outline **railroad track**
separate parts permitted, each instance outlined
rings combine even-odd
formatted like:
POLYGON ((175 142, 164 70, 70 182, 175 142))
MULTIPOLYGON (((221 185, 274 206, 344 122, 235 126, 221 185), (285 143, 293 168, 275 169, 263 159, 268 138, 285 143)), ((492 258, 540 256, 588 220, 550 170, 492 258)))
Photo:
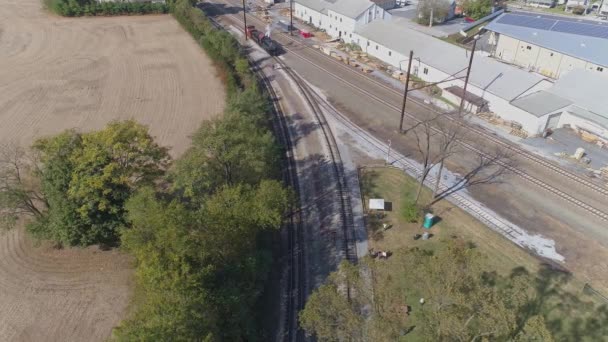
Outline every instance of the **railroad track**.
MULTIPOLYGON (((503 141, 479 129, 468 126, 466 128, 489 139, 495 143, 514 152, 518 155, 522 156, 588 188, 598 193, 608 197, 608 189, 601 187, 578 176, 528 152, 503 141)), ((555 195, 566 202, 570 203, 603 220, 608 222, 608 213, 603 211, 560 190, 548 184, 526 172, 514 167, 509 167, 510 171, 521 178, 555 195)), ((329 76, 343 83, 349 87, 371 98, 377 102, 395 111, 400 113, 401 108, 348 81, 298 53, 298 51, 283 44, 282 48, 289 52, 295 57, 305 61, 329 76)), ((329 58, 327 60, 345 70, 374 83, 380 87, 400 95, 398 91, 369 77, 342 63, 329 58)), ((309 49, 326 58, 322 53, 305 45, 303 45, 297 40, 284 33, 279 33, 279 35, 296 43, 301 47, 309 49)), ((482 155, 488 155, 468 142, 460 141, 459 143, 469 150, 482 155)), ((413 99, 412 101, 421 106, 437 113, 433 107, 428 106, 422 102, 413 99)), ((240 18, 233 14, 226 14, 242 26, 243 22, 240 18)), ((421 120, 408 112, 404 114, 415 122, 421 122, 421 120)), ((254 16, 247 15, 259 23, 263 23, 261 20, 254 16)), ((445 134, 438 129, 434 128, 434 132, 445 134)), ((231 4, 225 0, 222 1, 225 3, 231 4)))
MULTIPOLYGON (((465 128, 491 141, 496 144, 548 169, 553 172, 576 182, 596 192, 608 197, 608 188, 589 181, 565 169, 554 163, 509 143, 504 141, 485 131, 472 126, 465 126, 465 128)), ((324 58, 331 63, 348 72, 375 84, 377 86, 391 92, 397 96, 402 97, 402 93, 394 88, 372 78, 365 74, 334 59, 330 58, 318 50, 303 44, 289 35, 284 33, 279 33, 280 36, 293 42, 299 44, 303 47, 324 58)), ((409 97, 407 100, 437 114, 444 114, 438 112, 435 108, 413 97, 409 97)), ((335 77, 352 87, 353 86, 359 91, 364 92, 367 96, 372 94, 363 89, 339 77, 335 77)), ((292 49, 284 48, 291 52, 299 58, 311 64, 316 65, 314 62, 302 56, 292 49)), ((320 69, 325 72, 331 72, 326 69, 316 66, 320 69)), ((407 117, 414 118, 410 113, 406 112, 407 117)), ((400 113, 400 108, 394 106, 390 106, 398 109, 400 113)), ((372 95, 373 99, 378 99, 376 96, 372 95)), ((451 117, 446 116, 449 120, 451 117)), ((332 76, 336 76, 332 72, 332 76)))
MULTIPOLYGON (((303 309, 306 299, 307 289, 305 257, 303 245, 304 241, 304 230, 302 225, 301 208, 298 206, 291 208, 287 226, 287 257, 288 261, 287 284, 287 298, 285 320, 283 324, 285 333, 284 340, 288 342, 297 341, 305 341, 305 335, 298 325, 298 312, 303 309)), ((283 164, 282 177, 286 185, 290 187, 298 194, 300 193, 296 163, 294 157, 292 140, 290 136, 289 127, 283 109, 276 93, 265 73, 257 66, 254 70, 263 84, 271 99, 274 114, 273 127, 285 149, 283 164)))
POLYGON ((327 123, 324 112, 321 108, 318 100, 306 82, 300 78, 297 74, 278 57, 272 57, 297 85, 305 100, 311 109, 317 122, 323 134, 325 144, 328 151, 337 187, 337 194, 340 204, 340 225, 342 229, 343 236, 342 241, 342 257, 347 260, 354 263, 357 261, 357 257, 354 240, 354 222, 352 214, 352 209, 348 187, 338 146, 333 133, 327 123))

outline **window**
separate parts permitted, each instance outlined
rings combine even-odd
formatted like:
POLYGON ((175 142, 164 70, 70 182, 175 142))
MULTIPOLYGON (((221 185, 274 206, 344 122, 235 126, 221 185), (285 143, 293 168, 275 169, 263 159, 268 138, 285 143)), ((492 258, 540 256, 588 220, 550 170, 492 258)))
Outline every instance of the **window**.
POLYGON ((340 22, 342 22, 342 18, 340 18, 340 22))
POLYGON ((553 55, 554 57, 554 53, 550 53, 551 58, 553 55))
POLYGON ((349 34, 349 38, 352 38, 352 34, 353 33, 349 34))
POLYGON ((367 46, 370 46, 370 42, 368 40, 367 42, 367 46))
POLYGON ((388 54, 388 56, 391 56, 392 55, 392 51, 389 51, 388 54))
POLYGON ((376 44, 375 49, 378 50, 378 45, 377 46, 376 44))
POLYGON ((332 27, 331 23, 329 27, 332 28, 332 27))
POLYGON ((423 70, 423 73, 426 75, 428 75, 428 68, 425 67, 423 70))
POLYGON ((603 72, 604 68, 603 70, 603 67, 599 67, 599 65, 596 69, 597 71, 602 72, 603 72))
POLYGON ((531 50, 531 46, 527 46, 526 48, 527 50, 531 50))

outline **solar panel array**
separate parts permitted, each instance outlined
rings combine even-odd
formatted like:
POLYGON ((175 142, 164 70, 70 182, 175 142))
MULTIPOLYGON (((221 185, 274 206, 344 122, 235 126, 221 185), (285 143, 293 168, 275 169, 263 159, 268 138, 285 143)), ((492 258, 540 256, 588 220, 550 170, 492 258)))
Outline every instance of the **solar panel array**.
POLYGON ((506 14, 497 20, 497 23, 543 30, 559 32, 572 34, 591 37, 608 39, 608 24, 604 24, 600 22, 565 20, 552 17, 536 15, 536 16, 528 14, 524 15, 517 13, 519 14, 506 14))

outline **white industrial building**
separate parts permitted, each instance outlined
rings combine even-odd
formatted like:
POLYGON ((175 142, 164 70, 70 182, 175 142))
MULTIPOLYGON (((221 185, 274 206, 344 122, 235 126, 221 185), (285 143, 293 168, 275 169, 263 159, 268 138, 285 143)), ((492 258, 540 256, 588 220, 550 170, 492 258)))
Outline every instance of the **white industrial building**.
POLYGON ((608 81, 603 77, 593 72, 581 69, 570 72, 561 78, 549 89, 535 92, 519 98, 512 102, 513 105, 528 113, 532 114, 539 118, 540 123, 544 123, 544 128, 553 129, 568 126, 579 130, 583 130, 608 140, 608 101, 605 97, 608 81))
MULTIPOLYGON (((464 49, 414 30, 406 30, 396 21, 375 21, 358 29, 353 37, 353 42, 361 46, 363 51, 401 70, 407 70, 409 51, 414 49, 414 59, 412 65, 412 74, 427 82, 440 82, 457 76, 462 78, 439 84, 439 87, 445 90, 449 88, 449 92, 463 94, 456 89, 462 90, 470 53, 464 49), (394 34, 401 30, 405 34, 394 34)), ((511 101, 531 93, 550 88, 553 83, 539 75, 496 61, 479 53, 475 57, 466 96, 465 98, 475 99, 473 103, 467 103, 467 107, 477 107, 482 106, 505 119, 518 122, 530 134, 539 134, 544 129, 545 123, 535 116, 512 105, 511 101)))
POLYGON ((390 14, 382 7, 386 7, 395 2, 379 1, 375 2, 368 0, 296 0, 294 7, 294 16, 318 28, 325 30, 327 34, 335 38, 342 38, 349 41, 356 28, 367 24, 375 20, 386 20, 390 19, 390 14))
MULTIPOLYGON (((589 53, 577 53, 597 62, 570 62, 570 56, 564 53, 556 67, 562 77, 557 83, 541 75, 533 68, 523 69, 478 52, 475 56, 467 91, 464 95, 466 108, 471 112, 490 111, 507 120, 517 122, 530 135, 540 134, 548 128, 562 127, 566 125, 585 130, 608 139, 608 103, 600 93, 608 90, 608 79, 597 68, 608 53, 598 60, 589 53)), ((460 77, 438 85, 443 91, 444 97, 457 103, 463 94, 464 80, 470 55, 469 51, 412 29, 402 22, 403 18, 393 18, 376 4, 366 0, 337 0, 333 3, 323 0, 297 0, 301 3, 296 6, 295 15, 301 19, 325 29, 334 37, 340 37, 344 42, 358 44, 363 51, 402 71, 407 70, 409 50, 414 50, 414 59, 412 63, 412 74, 426 82, 432 83, 444 81, 456 77, 460 77)), ((546 52, 538 46, 537 58, 546 52)), ((606 39, 586 37, 587 42, 606 39)), ((570 46, 568 42, 562 44, 570 46)), ((527 51, 533 50, 523 47, 527 51)))
POLYGON ((492 54, 495 58, 502 60, 555 79, 568 72, 575 69, 585 69, 608 75, 608 23, 518 12, 503 14, 484 28, 491 32, 490 43, 495 45, 492 54))
POLYGON ((608 14, 608 0, 603 0, 600 5, 598 9, 598 13, 601 15, 607 16, 608 14))

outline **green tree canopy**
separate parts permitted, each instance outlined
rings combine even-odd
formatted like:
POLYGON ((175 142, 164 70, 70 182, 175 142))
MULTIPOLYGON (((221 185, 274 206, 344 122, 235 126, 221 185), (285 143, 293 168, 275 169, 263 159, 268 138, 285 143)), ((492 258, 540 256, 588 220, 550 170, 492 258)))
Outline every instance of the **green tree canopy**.
POLYGON ((506 277, 484 271, 481 261, 484 257, 476 249, 461 243, 449 242, 447 248, 432 252, 415 248, 397 251, 387 260, 363 259, 358 266, 343 265, 329 277, 328 281, 312 294, 300 316, 302 327, 320 341, 395 341, 412 339, 427 341, 540 341, 565 340, 593 341, 605 335, 608 309, 603 305, 595 309, 593 304, 582 302, 562 288, 568 277, 562 273, 543 268, 538 274, 530 274, 522 269, 516 269, 506 277), (346 297, 346 287, 350 288, 351 298, 346 297), (424 306, 419 304, 419 298, 425 298, 424 306), (580 318, 569 317, 575 312, 580 318))
POLYGON ((129 200, 127 205, 130 227, 122 232, 122 245, 135 256, 138 264, 137 279, 145 298, 134 318, 124 324, 116 333, 123 340, 155 338, 161 340, 171 339, 181 341, 195 340, 199 337, 216 337, 225 340, 238 340, 246 336, 255 337, 252 308, 260 292, 269 267, 269 258, 258 246, 259 233, 266 230, 276 230, 280 225, 289 202, 289 193, 277 181, 263 181, 257 186, 245 185, 225 186, 203 201, 200 209, 193 211, 176 200, 168 202, 150 188, 145 188, 129 200))
POLYGON ((183 192, 186 197, 197 198, 222 186, 242 183, 254 184, 265 178, 271 177, 276 172, 278 148, 270 131, 262 127, 256 122, 257 118, 238 112, 229 112, 223 117, 203 123, 201 127, 193 136, 193 145, 183 158, 177 161, 173 177, 175 188, 183 192))
POLYGON ((463 4, 463 8, 464 12, 467 16, 472 18, 476 20, 480 19, 488 15, 492 12, 493 0, 465 0, 463 4))
POLYGON ((124 224, 124 203, 138 187, 151 184, 161 176, 169 161, 166 149, 157 145, 148 133, 147 128, 133 121, 112 122, 103 130, 84 134, 73 131, 68 131, 53 137, 38 140, 34 145, 34 149, 39 153, 41 165, 39 170, 42 192, 48 204, 48 209, 45 215, 30 225, 29 229, 35 236, 70 245, 87 245, 95 243, 116 243, 118 239, 118 228, 124 224))

